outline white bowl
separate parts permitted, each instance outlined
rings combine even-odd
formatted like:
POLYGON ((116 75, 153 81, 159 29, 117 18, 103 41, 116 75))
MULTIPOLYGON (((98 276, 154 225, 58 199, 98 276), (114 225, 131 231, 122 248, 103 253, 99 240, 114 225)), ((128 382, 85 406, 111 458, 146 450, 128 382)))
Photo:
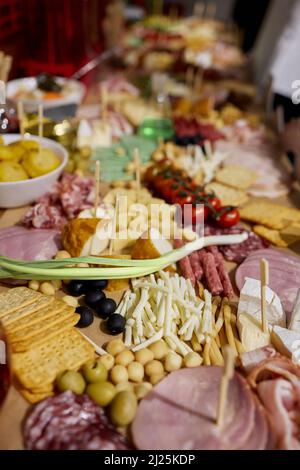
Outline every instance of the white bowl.
MULTIPOLYGON (((19 98, 23 103, 25 112, 35 112, 38 108, 39 104, 43 104, 44 109, 48 109, 69 104, 80 104, 86 92, 86 86, 77 80, 68 79, 61 77, 55 77, 55 79, 60 85, 69 87, 61 94, 63 95, 59 98, 51 100, 44 100, 41 91, 41 97, 29 99, 19 98)), ((15 102, 19 101, 15 97, 19 90, 23 90, 29 92, 33 92, 37 90, 37 82, 36 77, 27 77, 9 81, 7 84, 7 91, 6 89, 7 98, 15 102)))
MULTIPOLYGON (((68 160, 68 153, 62 145, 46 138, 39 139, 38 137, 30 135, 29 139, 41 142, 42 146, 46 148, 49 148, 60 158, 61 162, 59 166, 53 171, 42 176, 22 181, 12 182, 0 182, 0 208, 13 208, 23 206, 30 204, 50 190, 53 184, 57 181, 66 165, 68 160)), ((4 134, 3 136, 5 145, 21 139, 20 134, 4 134)))

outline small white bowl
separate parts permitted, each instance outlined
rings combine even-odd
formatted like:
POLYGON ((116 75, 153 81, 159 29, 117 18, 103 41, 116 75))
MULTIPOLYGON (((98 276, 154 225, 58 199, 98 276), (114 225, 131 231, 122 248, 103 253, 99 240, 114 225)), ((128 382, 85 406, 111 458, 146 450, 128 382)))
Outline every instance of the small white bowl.
MULTIPOLYGON (((50 190, 52 186, 58 179, 66 166, 68 159, 68 152, 61 144, 46 138, 39 139, 39 137, 30 135, 28 139, 41 142, 42 147, 49 148, 60 158, 61 164, 56 169, 51 172, 41 176, 23 181, 11 182, 0 182, 0 208, 13 208, 23 206, 30 204, 50 190)), ((2 136, 5 144, 20 140, 22 135, 18 134, 4 134, 2 136)))

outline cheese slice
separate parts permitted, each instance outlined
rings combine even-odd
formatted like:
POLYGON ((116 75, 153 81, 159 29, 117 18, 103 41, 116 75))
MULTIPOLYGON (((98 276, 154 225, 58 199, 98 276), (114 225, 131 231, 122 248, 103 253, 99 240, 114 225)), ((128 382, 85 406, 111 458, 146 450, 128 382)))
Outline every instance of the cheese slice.
POLYGON ((298 289, 295 305, 293 310, 288 328, 291 330, 296 332, 300 334, 300 289, 298 289))
MULTIPOLYGON (((254 318, 259 322, 261 321, 261 304, 260 281, 252 278, 246 278, 245 283, 240 293, 240 298, 238 306, 238 316, 242 314, 246 314, 254 318)), ((286 328, 286 316, 281 304, 281 301, 275 292, 267 286, 266 288, 267 320, 270 325, 278 325, 286 328)))
POLYGON ((243 346, 246 352, 248 352, 265 346, 270 344, 270 334, 263 332, 261 324, 256 318, 246 313, 242 313, 244 314, 240 314, 237 320, 237 325, 239 333, 240 338, 243 346))
POLYGON ((300 359, 300 333, 292 331, 288 329, 278 326, 274 326, 271 335, 271 341, 274 346, 278 352, 294 360, 294 362, 298 362, 300 359))

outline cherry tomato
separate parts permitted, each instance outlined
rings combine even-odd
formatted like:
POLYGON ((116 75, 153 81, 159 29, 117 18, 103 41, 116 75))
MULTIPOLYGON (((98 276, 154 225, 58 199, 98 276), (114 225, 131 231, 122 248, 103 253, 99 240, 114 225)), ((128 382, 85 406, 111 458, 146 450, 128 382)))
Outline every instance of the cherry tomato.
POLYGON ((200 221, 201 224, 201 220, 205 221, 208 217, 210 213, 208 207, 203 204, 196 204, 198 205, 194 205, 192 209, 192 223, 193 225, 197 225, 200 221))
POLYGON ((161 182, 160 186, 157 188, 156 188, 158 191, 163 197, 168 202, 172 200, 172 186, 174 185, 174 181, 171 179, 163 179, 161 182))
POLYGON ((222 208, 216 218, 217 223, 220 227, 225 228, 229 228, 235 225, 239 222, 240 218, 240 215, 237 209, 231 206, 227 206, 222 208))
POLYGON ((209 204, 213 207, 213 209, 217 211, 217 212, 220 211, 221 207, 221 200, 216 196, 212 196, 214 197, 209 197, 208 200, 209 204))
POLYGON ((176 196, 173 201, 173 204, 178 204, 182 207, 186 204, 191 204, 193 201, 193 196, 188 192, 183 189, 179 190, 181 191, 178 191, 176 196))

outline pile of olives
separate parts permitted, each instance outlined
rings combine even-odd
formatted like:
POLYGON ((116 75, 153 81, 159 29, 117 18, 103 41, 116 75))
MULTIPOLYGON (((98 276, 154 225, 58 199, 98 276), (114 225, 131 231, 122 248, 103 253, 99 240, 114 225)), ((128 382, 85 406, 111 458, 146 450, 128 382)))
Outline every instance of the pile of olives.
POLYGON ((107 287, 108 281, 106 280, 72 280, 68 285, 68 292, 74 297, 83 296, 83 301, 85 305, 76 308, 76 312, 80 314, 80 319, 76 326, 80 328, 86 327, 92 324, 94 317, 94 313, 101 318, 107 320, 106 326, 109 333, 115 335, 122 333, 125 327, 125 321, 124 317, 117 313, 115 313, 117 306, 116 302, 113 299, 107 298, 103 290, 107 287))
POLYGON ((71 371, 66 371, 58 376, 56 382, 58 390, 62 392, 70 390, 77 394, 85 393, 96 403, 102 407, 109 407, 108 413, 112 422, 117 426, 126 426, 131 423, 135 416, 138 402, 136 395, 133 391, 119 389, 112 382, 108 381, 108 370, 103 364, 100 359, 84 365, 81 372, 71 371))

